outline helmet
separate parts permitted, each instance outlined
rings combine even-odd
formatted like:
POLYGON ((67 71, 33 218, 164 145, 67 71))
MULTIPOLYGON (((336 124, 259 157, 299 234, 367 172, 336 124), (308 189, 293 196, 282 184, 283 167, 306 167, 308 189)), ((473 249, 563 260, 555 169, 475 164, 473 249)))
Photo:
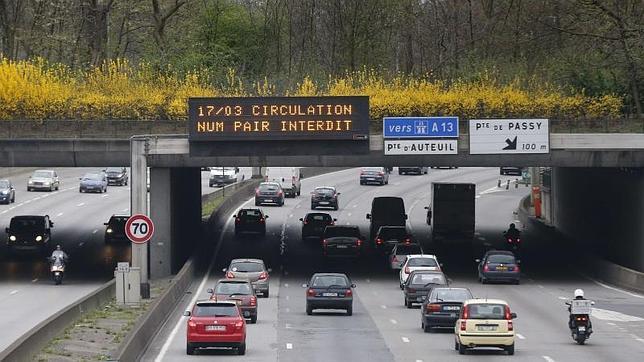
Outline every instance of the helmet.
POLYGON ((62 250, 61 246, 59 244, 57 245, 56 246, 56 250, 62 250))
POLYGON ((511 223, 509 226, 510 229, 515 229, 516 227, 514 223, 511 223))
POLYGON ((574 292, 574 298, 584 298, 584 291, 581 289, 576 289, 574 292))

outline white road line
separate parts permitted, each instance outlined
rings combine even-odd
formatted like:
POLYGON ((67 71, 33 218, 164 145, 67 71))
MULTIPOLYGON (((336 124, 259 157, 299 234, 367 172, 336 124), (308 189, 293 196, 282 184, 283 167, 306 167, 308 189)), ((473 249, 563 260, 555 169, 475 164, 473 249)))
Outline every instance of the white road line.
POLYGON ((626 314, 615 311, 602 309, 598 308, 592 308, 593 318, 599 319, 607 321, 628 322, 640 322, 644 321, 644 319, 639 317, 626 314))
POLYGON ((285 295, 285 299, 288 300, 290 299, 290 296, 287 295, 286 297, 285 295))
POLYGON ((476 195, 475 197, 476 199, 481 198, 481 195, 476 195))
POLYGON ((85 203, 80 203, 76 206, 79 207, 81 207, 85 205, 85 203))
POLYGON ((302 205, 298 204, 294 207, 296 208, 300 208, 301 206, 302 205))
POLYGON ((34 283, 38 281, 38 278, 36 278, 32 280, 32 283, 34 283))
POLYGON ((351 207, 356 208, 358 207, 358 204, 355 204, 351 207))
POLYGON ((8 210, 3 210, 5 211, 0 212, 0 214, 3 214, 8 212, 8 210))
POLYGON ((642 299, 644 299, 644 295, 642 295, 630 292, 614 287, 607 285, 596 280, 592 278, 586 276, 586 278, 590 279, 592 281, 596 284, 605 288, 615 291, 617 291, 630 296, 642 299))
POLYGON ((8 294, 13 295, 15 294, 18 293, 18 290, 13 290, 8 294))
POLYGON ((95 231, 94 229, 92 233, 95 234, 98 232, 98 229, 95 229, 95 231))
POLYGON ((561 300, 568 300, 568 298, 560 296, 558 296, 558 299, 561 300))
POLYGON ((616 324, 611 322, 610 322, 605 323, 612 326, 616 326, 616 324))
POLYGON ((285 312, 288 313, 290 313, 291 309, 290 311, 290 308, 286 307, 288 308, 285 308, 285 312))
POLYGON ((348 214, 347 212, 347 216, 350 217, 352 216, 352 213, 349 212, 348 214))
POLYGON ((390 319, 390 322, 393 324, 397 324, 398 322, 394 319, 390 319))
POLYGON ((109 196, 108 194, 105 194, 100 197, 105 198, 109 196))
POLYGON ((82 246, 86 243, 85 242, 81 242, 77 245, 82 246))
POLYGON ((402 341, 405 343, 409 343, 410 341, 410 339, 406 337, 401 337, 402 341))
POLYGON ((121 211, 125 212, 128 212, 129 210, 129 208, 126 208, 121 211))
MULTIPOLYGON (((180 318, 172 330, 168 338, 164 343, 159 353, 154 361, 157 362, 161 362, 165 356, 167 352, 170 345, 174 339, 181 325, 185 323, 185 318, 180 318)), ((200 296, 211 273, 215 263, 215 258, 213 257, 208 267, 208 269, 201 282, 197 290, 192 299, 186 308, 188 308, 193 305, 200 296)), ((232 220, 232 218, 228 218, 220 235, 219 240, 219 246, 223 241, 225 231, 228 227, 232 220)))
POLYGON ((544 289, 546 288, 542 285, 538 285, 539 288, 544 289))
POLYGON ((634 334, 630 334, 631 337, 637 341, 644 343, 644 339, 640 338, 640 337, 634 334))
POLYGON ((284 287, 289 287, 289 284, 288 283, 284 283, 284 287))
POLYGON ((541 357, 548 362, 555 362, 555 360, 548 356, 544 355, 541 357))
POLYGON ((525 336, 521 335, 523 334, 516 333, 516 335, 519 339, 524 340, 526 339, 525 336))
POLYGON ((33 200, 28 200, 24 201, 24 204, 27 204, 31 202, 33 200))
POLYGON ((289 214, 289 218, 292 218, 293 216, 293 214, 289 214))
POLYGON ((289 323, 285 323, 285 329, 288 329, 292 328, 290 324, 289 323))
POLYGON ((286 343, 286 349, 289 350, 293 349, 293 344, 291 343, 286 343))
POLYGON ((55 216, 59 217, 63 215, 63 213, 61 212, 59 213, 55 216))
POLYGON ((385 305, 381 305, 379 306, 383 309, 387 309, 387 306, 385 305))

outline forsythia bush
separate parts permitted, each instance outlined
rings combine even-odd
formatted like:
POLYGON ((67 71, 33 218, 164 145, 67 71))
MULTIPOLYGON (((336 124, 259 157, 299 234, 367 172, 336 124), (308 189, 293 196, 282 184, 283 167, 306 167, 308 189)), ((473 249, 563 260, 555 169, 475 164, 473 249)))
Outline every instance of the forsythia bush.
POLYGON ((145 64, 134 66, 123 60, 107 61, 102 67, 84 71, 75 71, 59 64, 50 64, 41 59, 26 61, 11 61, 0 58, 0 119, 185 119, 187 114, 187 98, 214 96, 268 96, 281 94, 297 96, 332 95, 369 95, 372 120, 388 116, 416 116, 453 115, 465 119, 479 117, 483 118, 536 117, 563 119, 615 117, 620 115, 624 100, 614 95, 593 97, 567 92, 547 84, 531 84, 523 87, 518 81, 501 85, 491 76, 485 75, 477 82, 454 81, 449 83, 401 76, 385 79, 378 74, 367 70, 329 79, 326 84, 305 77, 293 88, 280 91, 266 78, 248 87, 232 69, 226 75, 224 85, 213 86, 207 73, 196 71, 182 76, 169 70, 164 72, 155 71, 145 64))

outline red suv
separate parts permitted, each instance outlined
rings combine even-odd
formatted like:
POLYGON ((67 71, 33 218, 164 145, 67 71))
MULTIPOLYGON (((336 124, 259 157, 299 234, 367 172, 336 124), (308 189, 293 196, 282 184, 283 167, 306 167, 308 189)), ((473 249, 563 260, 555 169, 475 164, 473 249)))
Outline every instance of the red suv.
POLYGON ((224 347, 237 349, 238 355, 244 355, 246 348, 246 324, 244 319, 241 315, 238 307, 236 303, 232 301, 225 301, 221 302, 213 301, 198 301, 193 307, 192 311, 185 311, 184 315, 190 317, 187 322, 187 336, 186 353, 192 356, 197 348, 224 347))
POLYGON ((257 320, 257 297, 250 281, 245 279, 220 279, 217 283, 214 289, 208 289, 207 292, 211 294, 210 299, 216 301, 233 301, 238 305, 243 317, 250 319, 250 322, 254 324, 257 320))

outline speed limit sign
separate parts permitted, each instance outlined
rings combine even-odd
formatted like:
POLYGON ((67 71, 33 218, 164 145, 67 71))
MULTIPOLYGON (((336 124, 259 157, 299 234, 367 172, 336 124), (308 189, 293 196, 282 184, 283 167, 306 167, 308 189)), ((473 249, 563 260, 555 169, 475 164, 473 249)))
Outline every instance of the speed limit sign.
POLYGON ((152 221, 148 216, 141 214, 135 214, 130 217, 126 223, 125 227, 125 231, 126 235, 133 243, 138 244, 143 244, 149 241, 153 234, 154 230, 154 225, 152 221))

